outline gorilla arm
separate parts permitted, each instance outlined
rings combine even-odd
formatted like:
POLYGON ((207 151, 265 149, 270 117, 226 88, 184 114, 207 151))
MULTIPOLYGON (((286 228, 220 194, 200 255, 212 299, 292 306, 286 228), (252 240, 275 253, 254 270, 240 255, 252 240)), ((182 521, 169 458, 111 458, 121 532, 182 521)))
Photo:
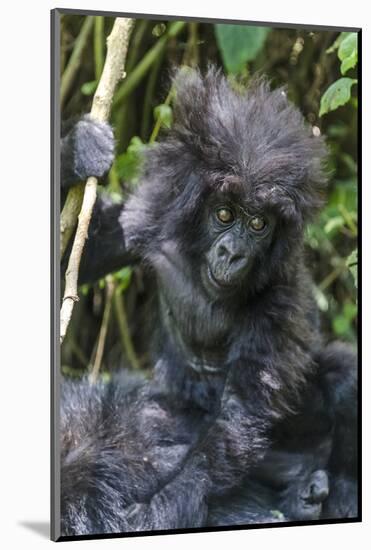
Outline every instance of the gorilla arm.
MULTIPOLYGON (((68 189, 74 184, 85 179, 90 176, 101 178, 109 171, 114 158, 114 137, 111 127, 107 124, 95 121, 89 115, 85 115, 62 136, 61 143, 61 201, 63 205, 68 189)), ((84 248, 79 275, 79 283, 93 282, 111 272, 119 269, 123 266, 133 263, 134 259, 127 251, 125 247, 123 230, 119 220, 122 209, 122 204, 115 204, 102 196, 98 196, 89 228, 88 238, 84 248)), ((62 260, 62 273, 66 268, 71 247, 71 242, 62 260)))

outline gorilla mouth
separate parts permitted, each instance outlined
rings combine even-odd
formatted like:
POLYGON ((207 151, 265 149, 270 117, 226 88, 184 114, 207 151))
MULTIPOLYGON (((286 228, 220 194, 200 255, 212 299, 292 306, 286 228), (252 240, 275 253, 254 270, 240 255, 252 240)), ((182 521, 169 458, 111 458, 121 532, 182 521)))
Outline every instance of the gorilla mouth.
POLYGON ((315 510, 321 508, 322 506, 322 502, 314 502, 307 499, 307 498, 302 497, 300 498, 301 502, 301 506, 306 509, 311 509, 315 510))
POLYGON ((313 503, 309 503, 311 502, 301 500, 301 509, 304 516, 308 519, 319 519, 322 511, 323 506, 323 502, 313 503))
POLYGON ((213 287, 218 289, 219 290, 230 290, 234 285, 230 282, 226 282, 225 280, 221 281, 214 274, 210 266, 208 264, 206 267, 206 275, 209 282, 213 287))

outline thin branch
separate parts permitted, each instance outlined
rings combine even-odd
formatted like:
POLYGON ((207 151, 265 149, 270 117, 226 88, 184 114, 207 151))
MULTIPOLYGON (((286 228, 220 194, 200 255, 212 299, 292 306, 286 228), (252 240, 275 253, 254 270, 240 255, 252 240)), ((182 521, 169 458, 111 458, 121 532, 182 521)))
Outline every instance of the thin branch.
POLYGON ((102 361, 105 344, 108 328, 109 321, 111 312, 112 300, 114 293, 115 286, 114 282, 113 277, 109 275, 105 278, 106 284, 106 297, 104 311, 103 315, 102 322, 99 334, 97 348, 94 362, 89 378, 89 382, 94 383, 97 381, 102 361))
POLYGON ((157 81, 159 73, 160 68, 161 68, 164 56, 164 49, 159 55, 154 63, 152 67, 149 75, 147 81, 146 89, 143 104, 142 115, 141 132, 140 132, 142 140, 146 140, 148 136, 150 123, 152 117, 153 105, 153 99, 155 88, 157 81))
POLYGON ((156 43, 145 55, 135 68, 129 75, 116 94, 113 106, 115 108, 122 103, 123 100, 132 92, 145 76, 152 65, 165 47, 168 41, 178 35, 180 31, 184 28, 185 22, 178 21, 170 24, 168 32, 159 39, 156 43))
MULTIPOLYGON (((156 140, 158 136, 158 134, 162 126, 163 122, 161 118, 162 117, 158 117, 155 123, 153 130, 149 139, 149 144, 153 144, 156 140)), ((172 100, 175 93, 175 89, 174 86, 171 86, 170 90, 163 104, 169 106, 172 100)))
POLYGON ((95 71, 95 77, 97 81, 100 77, 103 69, 104 61, 104 16, 96 16, 94 19, 94 49, 95 71))
POLYGON ((82 365, 86 368, 89 364, 88 359, 85 354, 76 341, 74 337, 70 337, 69 344, 71 348, 72 353, 75 355, 82 365))
MULTIPOLYGON (((92 117, 100 121, 108 121, 110 113, 114 91, 118 82, 123 76, 124 68, 133 20, 124 18, 116 18, 110 35, 107 40, 107 54, 103 71, 98 87, 94 96, 91 112, 92 117)), ((89 177, 86 183, 81 211, 78 218, 78 225, 66 272, 66 284, 61 311, 60 328, 60 341, 63 342, 72 313, 74 304, 78 299, 77 293, 78 275, 80 262, 96 197, 98 180, 94 177, 89 177)))
POLYGON ((76 39, 74 47, 66 68, 61 78, 60 95, 60 102, 63 107, 64 103, 81 63, 82 55, 93 27, 94 21, 94 16, 87 16, 82 26, 79 34, 76 39))
POLYGON ((140 364, 135 352, 130 333, 127 318, 124 302, 122 299, 120 288, 119 287, 115 290, 114 297, 114 305, 120 333, 121 338, 122 346, 127 356, 129 362, 133 369, 140 369, 140 364))
POLYGON ((339 204, 338 207, 339 210, 350 229, 353 237, 356 237, 358 232, 357 226, 348 210, 347 209, 343 204, 339 204))
MULTIPOLYGON (((191 65, 191 56, 192 58, 191 51, 194 46, 192 41, 197 40, 197 35, 195 38, 194 34, 190 33, 188 39, 186 49, 182 61, 182 65, 191 65)), ((162 117, 158 117, 156 121, 152 132, 149 139, 149 143, 152 144, 155 142, 161 129, 163 122, 161 118, 162 117)), ((172 85, 166 98, 164 104, 169 106, 171 103, 175 94, 175 89, 174 85, 172 85)))
POLYGON ((188 22, 188 37, 185 55, 183 60, 183 64, 188 65, 194 67, 198 66, 199 62, 198 32, 198 22, 188 22))
POLYGON ((131 40, 131 46, 130 50, 128 54, 126 65, 126 71, 129 75, 137 63, 141 48, 141 44, 150 23, 150 20, 136 20, 135 32, 133 32, 131 40))
POLYGON ((322 292, 328 288, 347 268, 347 258, 343 259, 342 259, 340 263, 328 274, 318 286, 319 286, 319 288, 322 292))
POLYGON ((76 226, 78 215, 81 210, 82 203, 84 192, 84 183, 80 183, 73 187, 72 187, 68 195, 62 212, 60 218, 60 257, 63 258, 67 247, 76 226))

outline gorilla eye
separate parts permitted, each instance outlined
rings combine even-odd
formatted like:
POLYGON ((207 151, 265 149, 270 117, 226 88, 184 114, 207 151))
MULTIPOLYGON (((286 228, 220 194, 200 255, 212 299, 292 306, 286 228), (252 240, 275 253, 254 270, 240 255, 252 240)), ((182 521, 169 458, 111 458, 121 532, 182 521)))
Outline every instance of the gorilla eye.
POLYGON ((256 216, 252 218, 249 225, 255 231, 259 232, 263 230, 266 226, 266 222, 265 221, 262 217, 256 216))
POLYGON ((224 208, 219 208, 216 213, 217 217, 219 221, 225 224, 230 223, 234 220, 234 216, 233 213, 229 208, 223 207, 224 208))

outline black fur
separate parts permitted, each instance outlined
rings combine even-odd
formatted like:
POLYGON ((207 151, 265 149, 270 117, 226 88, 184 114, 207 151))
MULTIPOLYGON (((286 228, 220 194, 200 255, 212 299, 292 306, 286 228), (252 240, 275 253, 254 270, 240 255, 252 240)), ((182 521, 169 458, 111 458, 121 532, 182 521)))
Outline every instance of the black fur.
POLYGON ((130 389, 125 376, 109 384, 99 383, 92 387, 87 380, 80 383, 66 382, 62 385, 61 418, 62 448, 61 493, 61 527, 63 535, 106 533, 134 530, 138 528, 138 516, 136 504, 147 502, 163 487, 180 467, 189 449, 194 446, 208 419, 203 411, 188 408, 183 404, 172 400, 153 384, 138 382, 130 389))
MULTIPOLYGON (((85 115, 75 124, 71 121, 64 123, 61 139, 61 203, 64 204, 68 191, 72 185, 79 181, 84 180, 89 176, 95 176, 99 179, 99 183, 105 183, 104 177, 111 166, 114 158, 114 137, 112 129, 107 123, 98 122, 89 115, 85 115)), ((94 281, 108 273, 115 271, 132 262, 133 258, 129 255, 125 247, 123 231, 118 221, 123 205, 111 203, 107 197, 99 196, 96 202, 91 222, 89 226, 89 237, 86 242, 79 271, 79 279, 81 283, 94 281)), ((62 260, 62 274, 66 270, 71 244, 62 260)))
POLYGON ((84 115, 71 129, 69 124, 63 126, 61 144, 61 154, 63 162, 61 164, 61 178, 62 190, 65 190, 75 183, 84 180, 91 175, 100 178, 109 170, 114 158, 114 141, 112 128, 106 123, 96 121, 89 115, 84 115))
MULTIPOLYGON (((314 376, 308 383, 298 411, 279 422, 269 434, 271 446, 266 455, 236 487, 222 495, 210 498, 207 502, 202 498, 203 479, 197 478, 197 469, 193 474, 197 479, 188 484, 185 479, 176 494, 167 495, 166 483, 180 470, 189 451, 203 438, 205 431, 213 422, 213 417, 200 409, 171 400, 162 388, 122 373, 107 384, 89 385, 88 381, 66 382, 62 385, 62 415, 61 419, 62 443, 62 534, 67 535, 106 533, 165 528, 220 526, 299 520, 313 520, 329 517, 355 517, 357 513, 356 476, 349 470, 334 482, 336 494, 340 485, 344 490, 341 500, 328 498, 329 488, 328 475, 338 428, 336 422, 337 412, 328 401, 327 373, 343 363, 344 354, 348 355, 348 365, 338 386, 333 385, 331 392, 339 397, 347 385, 349 393, 354 391, 354 359, 349 348, 339 345, 324 350, 319 358, 325 377, 314 376), (182 517, 188 517, 187 524, 183 523, 182 517), (331 354, 331 363, 326 364, 331 354)), ((345 457, 337 456, 336 462, 339 467, 345 457)))
MULTIPOLYGON (((234 509, 233 498, 248 511, 250 489, 243 491, 246 475, 255 475, 246 485, 260 483, 255 469, 267 455, 267 470, 272 470, 267 452, 274 445, 298 444, 296 420, 301 419, 308 438, 316 438, 315 403, 305 398, 313 383, 320 396, 327 392, 329 403, 321 407, 321 425, 329 420, 329 456, 314 446, 298 445, 294 461, 302 467, 298 485, 288 473, 289 483, 277 489, 270 482, 261 485, 262 498, 268 518, 270 506, 281 506, 289 518, 295 498, 309 499, 314 472, 328 470, 331 491, 326 503, 329 516, 338 514, 338 503, 332 499, 331 484, 348 500, 355 501, 355 383, 352 371, 354 360, 350 353, 344 362, 330 357, 319 360, 323 345, 316 325, 310 279, 303 264, 303 230, 321 204, 326 180, 322 169, 326 152, 322 138, 314 137, 297 109, 289 103, 283 89, 271 91, 265 81, 256 82, 244 93, 235 92, 220 74, 211 68, 204 78, 196 71, 178 74, 176 81, 175 125, 164 140, 148 153, 141 183, 116 219, 126 242, 120 253, 138 256, 157 278, 158 292, 153 381, 130 397, 113 398, 116 421, 109 412, 109 428, 97 429, 106 412, 93 413, 106 405, 105 390, 82 391, 81 399, 93 403, 80 408, 74 429, 72 416, 66 417, 67 437, 62 472, 62 513, 64 534, 192 527, 220 521, 220 513, 212 514, 213 504, 230 494, 230 509, 224 509, 225 522, 234 509), (233 223, 221 225, 215 215, 220 206, 229 208, 233 215, 233 223), (251 230, 251 219, 260 215, 267 224, 261 235, 251 230), (73 463, 80 482, 72 488, 71 476, 66 465, 73 463), (310 409, 300 416, 301 407, 307 402, 310 409), (157 441, 164 429, 167 443, 157 441), (91 412, 85 421, 83 414, 87 407, 91 412), (138 459, 142 454, 148 459, 144 464, 138 459), (349 480, 352 489, 343 489, 349 480)), ((287 455, 288 472, 292 466, 291 449, 287 455)), ((252 517, 262 516, 259 506, 255 506, 252 517)), ((65 401, 67 409, 75 399, 70 394, 65 401)), ((98 239, 94 257, 98 258, 101 245, 98 239)), ((118 239, 113 240, 111 251, 114 256, 118 239)), ((320 474, 324 499, 324 474, 320 474)), ((101 272, 96 259, 93 270, 101 272)))

